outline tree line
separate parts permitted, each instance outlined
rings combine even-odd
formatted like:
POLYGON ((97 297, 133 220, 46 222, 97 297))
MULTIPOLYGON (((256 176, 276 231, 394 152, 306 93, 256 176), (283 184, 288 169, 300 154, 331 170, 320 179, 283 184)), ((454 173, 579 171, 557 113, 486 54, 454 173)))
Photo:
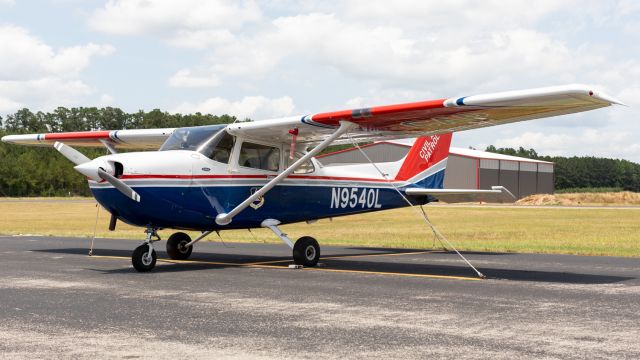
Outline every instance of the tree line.
POLYGON ((500 148, 490 145, 484 151, 551 162, 555 163, 555 186, 556 190, 583 188, 616 188, 631 191, 640 192, 640 164, 625 160, 594 157, 583 157, 541 156, 533 149, 517 148, 500 148))
MULTIPOLYGON (((235 122, 236 118, 228 115, 217 116, 198 113, 185 115, 168 113, 157 109, 147 112, 141 110, 134 113, 128 113, 118 108, 108 107, 102 108, 88 107, 68 108, 60 107, 51 112, 33 112, 25 108, 3 118, 0 115, 0 137, 9 134, 40 133, 77 131, 157 128, 167 128, 227 123, 235 122)), ((51 146, 37 147, 18 146, 0 142, 0 196, 67 196, 71 195, 86 196, 91 195, 85 178, 73 169, 73 164, 63 157, 51 146)), ((93 158, 106 154, 106 148, 77 148, 89 158, 93 158)))

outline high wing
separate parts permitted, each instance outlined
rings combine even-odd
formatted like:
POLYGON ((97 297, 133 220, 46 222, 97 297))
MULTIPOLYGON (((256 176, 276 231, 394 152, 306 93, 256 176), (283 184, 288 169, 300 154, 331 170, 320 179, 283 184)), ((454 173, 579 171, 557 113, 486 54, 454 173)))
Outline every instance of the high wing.
POLYGON ((430 135, 460 131, 534 119, 586 111, 621 103, 606 95, 583 85, 567 85, 563 86, 504 92, 482 95, 433 100, 394 105, 320 113, 298 117, 229 124, 227 129, 230 133, 248 138, 290 141, 290 130, 298 129, 297 142, 315 143, 322 140, 335 131, 341 121, 348 121, 356 124, 357 128, 349 132, 353 139, 371 140, 430 135))
POLYGON ((158 149, 173 132, 175 128, 166 128, 164 129, 140 129, 128 130, 94 131, 70 132, 37 134, 9 135, 2 137, 3 142, 25 145, 46 146, 51 146, 58 142, 62 142, 68 145, 87 147, 93 147, 116 146, 119 148, 136 149, 158 149))
MULTIPOLYGON (((229 124, 226 129, 233 135, 259 140, 291 142, 291 131, 297 130, 297 142, 315 144, 321 142, 335 132, 341 121, 349 121, 357 126, 348 133, 352 139, 363 141, 441 134, 534 119, 586 111, 622 103, 602 93, 583 85, 560 86, 435 100, 384 106, 319 113, 310 115, 229 124)), ((17 135, 4 136, 1 141, 25 145, 52 145, 56 142, 63 142, 68 145, 93 147, 110 146, 133 149, 156 149, 174 132, 174 128, 160 129, 118 130, 17 135)), ((348 138, 342 136, 335 139, 334 144, 349 142, 348 138)))

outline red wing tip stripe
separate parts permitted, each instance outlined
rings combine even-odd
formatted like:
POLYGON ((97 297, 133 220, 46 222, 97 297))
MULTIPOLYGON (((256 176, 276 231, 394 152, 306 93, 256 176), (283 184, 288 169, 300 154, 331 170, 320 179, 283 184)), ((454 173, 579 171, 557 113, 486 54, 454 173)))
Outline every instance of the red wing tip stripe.
POLYGON ((418 102, 400 104, 350 110, 346 110, 331 112, 319 113, 312 116, 313 121, 325 123, 329 121, 348 120, 353 120, 373 117, 390 114, 413 111, 435 109, 445 107, 446 99, 437 99, 418 102))
POLYGON ((88 139, 110 139, 110 131, 90 131, 88 132, 79 132, 57 133, 53 133, 43 134, 43 140, 65 140, 88 139))

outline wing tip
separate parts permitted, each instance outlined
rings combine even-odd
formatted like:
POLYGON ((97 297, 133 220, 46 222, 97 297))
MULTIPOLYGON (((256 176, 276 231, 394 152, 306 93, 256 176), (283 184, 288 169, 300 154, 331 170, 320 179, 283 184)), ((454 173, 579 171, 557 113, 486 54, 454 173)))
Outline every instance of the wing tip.
POLYGON ((518 99, 524 97, 538 97, 543 96, 567 94, 586 95, 602 102, 608 103, 608 105, 617 105, 628 106, 628 105, 601 91, 595 90, 593 86, 577 83, 573 84, 534 88, 493 93, 472 96, 456 97, 446 99, 442 104, 446 107, 455 107, 473 105, 484 105, 496 102, 512 100, 518 99))

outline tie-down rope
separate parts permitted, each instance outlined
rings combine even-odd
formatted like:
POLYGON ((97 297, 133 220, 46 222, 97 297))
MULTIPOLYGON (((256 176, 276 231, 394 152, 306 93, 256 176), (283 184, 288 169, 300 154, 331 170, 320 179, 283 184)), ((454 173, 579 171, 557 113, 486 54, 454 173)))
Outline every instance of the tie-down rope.
POLYGON ((472 268, 480 278, 485 278, 487 277, 474 267, 453 245, 435 226, 428 217, 423 207, 421 205, 419 211, 413 203, 412 204, 394 183, 389 180, 388 175, 381 170, 369 157, 352 138, 350 133, 347 133, 348 138, 352 143, 369 162, 383 177, 392 187, 416 213, 424 219, 426 223, 431 229, 434 235, 445 249, 448 247, 454 250, 464 262, 472 268))
POLYGON ((93 236, 91 240, 90 247, 88 254, 90 256, 94 255, 93 254, 94 244, 95 238, 96 240, 97 230, 98 219, 99 217, 100 206, 97 202, 96 204, 96 207, 97 209, 94 227, 94 231, 93 236))

